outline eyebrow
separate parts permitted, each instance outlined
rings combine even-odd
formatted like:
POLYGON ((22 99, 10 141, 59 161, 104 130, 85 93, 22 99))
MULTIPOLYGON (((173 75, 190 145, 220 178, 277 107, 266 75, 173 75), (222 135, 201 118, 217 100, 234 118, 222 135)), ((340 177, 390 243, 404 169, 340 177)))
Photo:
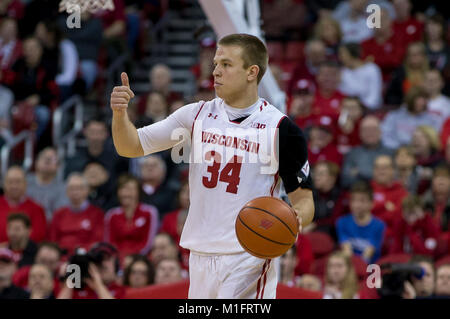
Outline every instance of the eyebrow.
MULTIPOLYGON (((221 62, 232 62, 232 60, 228 58, 223 58, 218 60, 221 62)), ((217 63, 217 60, 215 59, 214 58, 213 63, 217 63)))

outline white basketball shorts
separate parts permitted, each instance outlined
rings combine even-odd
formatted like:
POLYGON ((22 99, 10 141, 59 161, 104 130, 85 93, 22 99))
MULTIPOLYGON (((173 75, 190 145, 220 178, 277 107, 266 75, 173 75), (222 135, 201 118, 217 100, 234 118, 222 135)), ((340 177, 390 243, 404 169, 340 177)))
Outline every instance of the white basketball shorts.
POLYGON ((276 296, 277 278, 276 267, 273 266, 273 261, 269 259, 261 259, 253 256, 245 252, 236 254, 222 255, 201 255, 191 251, 189 259, 189 274, 190 278, 189 299, 274 299, 276 296))

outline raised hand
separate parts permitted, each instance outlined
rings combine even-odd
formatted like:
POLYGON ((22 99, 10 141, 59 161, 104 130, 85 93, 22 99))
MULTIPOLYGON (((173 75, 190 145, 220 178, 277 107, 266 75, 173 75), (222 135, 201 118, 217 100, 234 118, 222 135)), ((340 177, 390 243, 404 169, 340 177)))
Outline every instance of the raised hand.
POLYGON ((112 111, 123 111, 127 109, 129 101, 135 96, 133 92, 130 88, 129 81, 127 73, 123 72, 121 74, 122 86, 115 86, 111 95, 111 99, 110 101, 112 111))

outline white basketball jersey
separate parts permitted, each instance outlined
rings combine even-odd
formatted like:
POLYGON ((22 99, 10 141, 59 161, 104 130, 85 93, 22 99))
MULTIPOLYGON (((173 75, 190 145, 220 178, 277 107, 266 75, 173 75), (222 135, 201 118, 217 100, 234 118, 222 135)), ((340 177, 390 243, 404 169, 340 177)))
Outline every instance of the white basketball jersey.
POLYGON ((256 111, 240 123, 230 121, 224 107, 224 100, 217 98, 211 101, 204 102, 196 116, 193 124, 192 135, 191 160, 189 170, 190 204, 188 216, 182 233, 180 242, 181 246, 196 252, 206 254, 228 254, 244 252, 235 235, 235 221, 240 210, 248 201, 261 196, 278 196, 280 183, 278 173, 278 162, 275 158, 275 141, 277 137, 277 129, 285 115, 262 98, 256 111))

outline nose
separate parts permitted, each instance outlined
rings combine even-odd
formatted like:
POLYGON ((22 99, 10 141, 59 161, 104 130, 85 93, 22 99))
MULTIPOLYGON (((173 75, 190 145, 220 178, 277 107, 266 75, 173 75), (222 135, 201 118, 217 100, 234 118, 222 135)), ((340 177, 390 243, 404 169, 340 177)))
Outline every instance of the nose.
POLYGON ((216 77, 220 76, 221 72, 220 71, 219 64, 217 64, 214 68, 213 73, 212 73, 214 77, 216 77))

